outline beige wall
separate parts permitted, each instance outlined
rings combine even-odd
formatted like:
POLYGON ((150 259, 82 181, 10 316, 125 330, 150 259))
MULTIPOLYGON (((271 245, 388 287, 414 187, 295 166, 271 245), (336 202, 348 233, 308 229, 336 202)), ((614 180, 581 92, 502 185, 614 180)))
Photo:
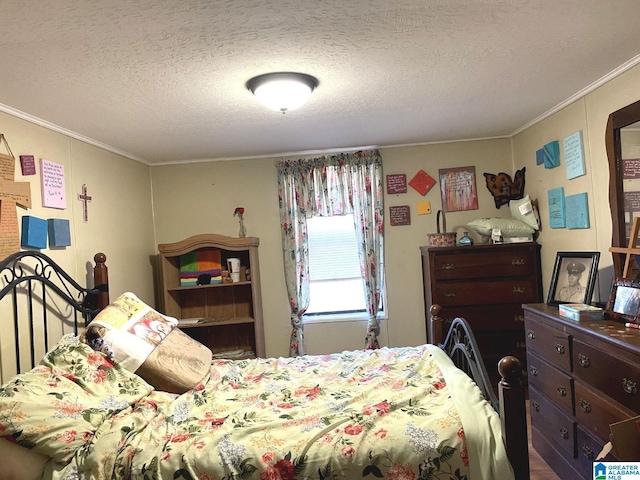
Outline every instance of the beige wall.
POLYGON ((546 297, 557 252, 562 251, 597 251, 601 253, 598 283, 593 300, 606 301, 613 273, 611 254, 607 251, 611 244, 611 219, 608 197, 608 164, 604 139, 606 123, 610 113, 639 99, 640 95, 640 66, 636 66, 546 119, 512 138, 514 165, 535 164, 535 151, 549 141, 560 140, 562 164, 554 169, 546 169, 542 166, 527 168, 527 179, 526 192, 539 200, 542 228, 538 241, 542 246, 543 289, 546 297), (547 189, 563 187, 566 195, 588 192, 590 228, 577 230, 549 228, 547 189), (567 181, 562 139, 579 130, 583 131, 586 167, 587 175, 567 181))
MULTIPOLYGON (((286 355, 289 330, 289 312, 283 277, 278 212, 275 158, 149 167, 7 114, 0 113, 0 123, 15 155, 31 154, 63 164, 66 168, 68 209, 59 211, 41 207, 39 176, 21 177, 18 161, 16 181, 31 181, 34 207, 30 210, 17 209, 19 216, 27 214, 45 218, 57 217, 71 220, 72 248, 46 251, 79 279, 87 275, 89 262, 97 250, 107 253, 111 280, 111 297, 131 289, 147 302, 155 304, 154 273, 157 243, 173 242, 204 231, 237 236, 238 223, 232 212, 236 206, 244 206, 248 235, 259 237, 267 352, 271 356, 286 355), (84 182, 93 198, 89 206, 89 224, 82 223, 81 203, 76 198, 84 182)), ((607 192, 608 174, 604 143, 604 129, 609 113, 640 98, 640 69, 638 65, 553 115, 511 138, 410 147, 381 149, 385 174, 405 173, 409 180, 420 168, 437 178, 439 168, 475 165, 480 210, 447 214, 448 227, 461 233, 469 220, 480 217, 509 215, 506 207, 497 210, 484 184, 483 172, 513 172, 527 166, 525 192, 539 200, 543 227, 538 240, 542 247, 545 298, 557 251, 597 250, 601 252, 601 287, 594 297, 602 300, 606 294, 611 275, 611 257, 608 251, 612 234, 607 192), (564 163, 550 171, 535 165, 535 151, 551 140, 559 140, 579 130, 583 130, 587 175, 567 181, 564 163), (548 221, 547 189, 563 186, 567 195, 588 192, 591 228, 584 230, 550 229, 548 221)), ((386 196, 384 206, 411 205, 411 225, 391 227, 386 223, 386 252, 389 320, 382 323, 381 344, 390 346, 419 344, 426 340, 419 246, 426 244, 426 235, 436 229, 436 213, 441 204, 437 185, 423 198, 410 188, 407 194, 386 196), (423 200, 431 201, 431 215, 417 216, 415 204, 423 200)), ((364 338, 365 322, 310 324, 305 330, 309 353, 321 353, 361 347, 364 338)))
MULTIPOLYGON (((200 163, 152 167, 153 199, 157 239, 158 243, 174 242, 195 234, 207 232, 238 236, 238 224, 233 212, 236 206, 245 206, 245 222, 249 235, 260 238, 260 261, 267 356, 287 356, 290 330, 288 302, 283 274, 275 162, 281 159, 269 158, 237 161, 200 163)), ((386 257, 388 320, 382 322, 380 340, 382 346, 418 345, 426 340, 421 267, 420 246, 426 243, 427 233, 436 232, 436 212, 442 203, 437 185, 424 198, 410 188, 406 194, 385 196, 385 212, 391 205, 411 205, 411 225, 390 227, 387 219, 385 227, 385 253, 386 257), (431 202, 432 214, 417 216, 416 203, 426 200, 431 202)), ((409 181, 421 168, 437 179, 439 168, 475 165, 480 210, 451 213, 447 215, 447 229, 462 232, 467 221, 484 216, 508 216, 507 209, 496 210, 493 200, 485 186, 482 173, 506 171, 511 174, 509 139, 499 139, 413 147, 381 149, 384 174, 405 173, 409 181)), ((308 353, 322 353, 362 348, 367 322, 352 322, 309 324, 304 328, 308 353)))
MULTIPOLYGON (((16 159, 16 181, 31 183, 32 209, 17 208, 18 218, 29 215, 44 219, 53 218, 69 219, 72 245, 68 247, 48 248, 42 250, 82 284, 87 284, 92 273, 93 257, 96 252, 106 253, 110 276, 110 293, 112 298, 127 290, 133 291, 147 301, 153 302, 153 277, 150 259, 155 251, 151 197, 150 170, 147 166, 10 115, 0 113, 0 130, 5 136, 16 159), (65 169, 67 208, 63 210, 42 207, 39 158, 44 158, 63 165, 65 169), (37 175, 22 177, 19 159, 20 154, 30 154, 35 156, 37 175), (82 203, 76 198, 85 183, 93 200, 89 203, 89 222, 84 224, 82 216, 82 203)), ((8 326, 0 326, 0 381, 10 375, 14 362, 5 358, 7 354, 13 355, 14 347, 2 333, 8 326)), ((3 313, 9 306, 7 301, 0 305, 0 317, 9 318, 3 313)), ((6 154, 3 144, 1 151, 6 154)))

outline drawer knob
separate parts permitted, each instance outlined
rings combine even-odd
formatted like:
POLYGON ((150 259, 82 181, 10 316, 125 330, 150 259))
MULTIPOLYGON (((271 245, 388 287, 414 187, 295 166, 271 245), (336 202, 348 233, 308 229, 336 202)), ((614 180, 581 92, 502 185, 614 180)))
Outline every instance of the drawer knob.
POLYGON ((514 317, 514 321, 517 322, 524 322, 524 315, 515 315, 514 317))
POLYGON ((526 292, 526 288, 517 286, 514 286, 513 288, 513 292, 517 294, 525 294, 526 292))
POLYGON ((586 413, 590 413, 591 411, 591 407, 590 403, 583 399, 580 399, 579 405, 580 403, 580 408, 586 413))
POLYGON ((456 295, 455 291, 447 291, 449 292, 445 292, 444 295, 445 297, 452 298, 456 297, 456 295))
POLYGON ((531 407, 537 412, 541 411, 540 410, 540 406, 537 401, 532 401, 531 403, 531 407))
POLYGON ((583 444, 581 447, 583 454, 583 455, 588 458, 586 459, 593 460, 595 456, 594 451, 590 449, 587 445, 583 444))
POLYGON ((536 367, 532 366, 531 368, 530 366, 530 373, 532 376, 536 376, 538 375, 538 371, 536 367))
POLYGON ((589 357, 583 354, 578 354, 578 357, 579 365, 585 368, 589 367, 590 365, 590 361, 589 357))
POLYGON ((560 435, 563 439, 568 439, 569 433, 568 429, 566 427, 562 427, 559 429, 560 435))
POLYGON ((623 388, 625 392, 629 394, 634 395, 637 393, 637 386, 636 382, 631 381, 624 378, 622 382, 623 388))
POLYGON ((455 267, 455 265, 451 263, 446 263, 442 265, 442 270, 453 270, 455 267))
POLYGON ((536 334, 535 331, 531 330, 528 330, 527 337, 532 340, 536 338, 536 334))
POLYGON ((514 265, 521 266, 526 264, 526 260, 522 258, 514 258, 511 263, 514 265))
POLYGON ((566 388, 562 386, 559 386, 557 389, 557 393, 561 396, 563 397, 566 396, 567 392, 566 393, 566 388))
POLYGON ((557 343, 555 343, 555 349, 557 352, 557 353, 561 355, 565 353, 565 349, 564 345, 557 343))

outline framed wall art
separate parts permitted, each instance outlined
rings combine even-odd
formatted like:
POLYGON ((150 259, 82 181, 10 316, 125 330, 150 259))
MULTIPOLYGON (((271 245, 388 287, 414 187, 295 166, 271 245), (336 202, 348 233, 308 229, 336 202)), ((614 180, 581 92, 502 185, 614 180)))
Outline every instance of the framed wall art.
POLYGON ((478 210, 475 169, 472 165, 468 167, 462 167, 443 169, 439 170, 440 183, 443 211, 446 212, 472 210, 478 210))
POLYGON ((590 304, 595 284, 600 254, 600 252, 557 252, 556 259, 547 300, 547 305, 558 305, 564 303, 579 303, 590 304))

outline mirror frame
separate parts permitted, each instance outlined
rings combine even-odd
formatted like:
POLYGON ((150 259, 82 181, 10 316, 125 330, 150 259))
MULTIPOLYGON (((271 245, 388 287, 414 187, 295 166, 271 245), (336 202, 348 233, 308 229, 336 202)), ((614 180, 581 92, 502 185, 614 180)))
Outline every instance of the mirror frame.
MULTIPOLYGON (((612 221, 612 247, 627 247, 625 224, 622 165, 620 135, 621 128, 640 121, 640 100, 609 114, 605 134, 605 143, 609 166, 609 199, 612 221)), ((617 276, 622 276, 624 261, 621 255, 613 253, 614 268, 617 276)))

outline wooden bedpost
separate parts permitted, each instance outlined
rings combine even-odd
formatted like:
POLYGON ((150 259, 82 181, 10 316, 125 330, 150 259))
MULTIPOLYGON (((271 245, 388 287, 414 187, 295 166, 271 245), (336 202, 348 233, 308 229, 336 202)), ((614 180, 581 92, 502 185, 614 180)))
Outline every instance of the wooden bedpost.
POLYGON ((505 356, 498 364, 498 370, 502 378, 498 385, 499 404, 503 438, 508 457, 513 468, 516 480, 529 480, 529 472, 528 439, 526 417, 526 399, 525 390, 522 380, 523 376, 522 363, 514 356, 505 356))
POLYGON ((431 344, 438 345, 442 344, 444 340, 445 331, 444 320, 439 314, 441 310, 441 306, 437 304, 433 304, 430 308, 430 317, 431 318, 427 319, 428 325, 428 337, 427 341, 431 344))
POLYGON ((109 292, 108 269, 105 263, 106 261, 106 255, 102 252, 94 254, 94 260, 95 264, 94 269, 94 288, 98 289, 99 291, 97 298, 97 307, 101 309, 105 308, 109 303, 109 292))

